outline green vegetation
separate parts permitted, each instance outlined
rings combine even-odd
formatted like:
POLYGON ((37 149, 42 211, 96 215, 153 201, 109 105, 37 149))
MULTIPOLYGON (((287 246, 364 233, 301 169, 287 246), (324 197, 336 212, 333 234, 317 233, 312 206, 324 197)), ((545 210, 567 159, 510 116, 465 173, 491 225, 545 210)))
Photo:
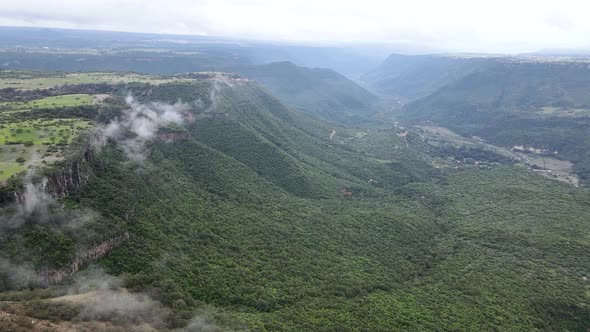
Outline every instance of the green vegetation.
MULTIPOLYGON (((572 331, 585 330, 590 325, 589 268, 590 197, 587 191, 546 179, 489 151, 466 147, 430 146, 417 134, 397 128, 386 129, 346 128, 290 109, 251 82, 219 87, 215 101, 210 100, 210 80, 133 87, 138 101, 189 102, 196 121, 160 128, 159 134, 189 132, 186 139, 170 142, 155 140, 148 143, 146 161, 130 162, 120 142, 112 140, 88 159, 87 183, 50 207, 49 219, 39 225, 32 216, 19 228, 11 229, 0 236, 0 254, 13 264, 29 264, 35 269, 65 266, 77 252, 127 230, 130 239, 97 263, 113 275, 122 276, 122 287, 147 294, 163 305, 163 324, 157 327, 180 328, 209 308, 213 313, 205 317, 222 330, 246 328, 257 331, 346 331, 519 330, 572 331), (489 161, 489 167, 436 168, 436 160, 445 158, 489 161), (92 210, 96 219, 73 218, 81 212, 92 210)), ((75 321, 81 317, 77 307, 65 305, 49 306, 41 294, 24 293, 0 293, 0 298, 22 298, 30 315, 75 321)), ((108 122, 121 115, 117 108, 100 108, 98 117, 108 122)), ((33 148, 42 139, 29 133, 33 148)), ((10 288, 6 274, 0 286, 10 288)), ((106 320, 128 319, 115 314, 106 320)))
POLYGON ((266 65, 237 67, 232 70, 258 82, 286 104, 332 121, 351 123, 365 122, 377 112, 377 97, 350 80, 332 70, 316 68, 312 69, 298 66, 289 62, 279 62, 266 65))
POLYGON ((106 83, 110 84, 125 83, 133 83, 131 82, 158 84, 175 81, 184 80, 179 78, 164 78, 152 75, 146 75, 130 73, 107 73, 99 72, 77 73, 53 73, 33 72, 11 71, 4 71, 0 70, 0 89, 8 88, 21 89, 46 89, 67 84, 76 85, 74 84, 106 83))
POLYGON ((0 110, 29 110, 32 108, 54 108, 70 106, 78 106, 91 104, 93 100, 93 96, 86 94, 74 94, 70 95, 62 95, 44 98, 27 102, 4 102, 0 103, 0 110))
POLYGON ((0 165, 0 181, 5 181, 15 174, 24 171, 30 165, 39 165, 39 163, 47 160, 47 158, 55 160, 60 159, 62 155, 61 151, 83 132, 85 132, 92 128, 92 123, 86 120, 70 119, 39 119, 3 124, 0 125, 0 165))
POLYGON ((483 138, 493 144, 509 148, 520 145, 546 150, 554 157, 570 161, 575 164, 574 171, 585 183, 590 177, 590 135, 590 124, 587 111, 590 107, 587 91, 590 86, 589 70, 585 61, 543 61, 524 58, 511 58, 507 57, 491 58, 434 56, 409 57, 403 56, 393 56, 368 77, 381 92, 407 99, 417 99, 404 106, 396 115, 399 120, 409 123, 435 122, 467 137, 475 136, 483 138), (434 86, 424 90, 423 78, 427 78, 434 86))
POLYGON ((57 119, 45 120, 39 119, 0 125, 0 145, 22 144, 29 145, 27 142, 32 142, 32 145, 51 144, 69 144, 80 132, 91 128, 90 122, 85 120, 65 119, 57 119))
MULTIPOLYGON (((12 49, 3 49, 0 53, 0 63, 8 65, 3 68, 13 70, 32 70, 73 73, 110 71, 119 72, 129 72, 168 75, 188 72, 217 70, 237 65, 250 64, 250 60, 245 56, 238 56, 233 52, 221 52, 217 49, 213 48, 210 53, 195 51, 184 52, 172 50, 134 49, 129 48, 101 50, 89 49, 84 44, 83 48, 68 50, 64 52, 54 49, 34 49, 23 52, 12 49)), ((42 88, 61 84, 64 80, 49 77, 36 81, 18 81, 9 80, 4 87, 21 88, 42 88)), ((119 76, 106 74, 107 77, 101 77, 109 82, 113 79, 118 80, 119 76)), ((76 83, 87 83, 89 79, 83 76, 76 83)), ((138 77, 134 77, 132 82, 136 82, 138 77)))
POLYGON ((92 105, 94 97, 88 94, 67 94, 35 99, 28 101, 9 101, 0 103, 0 181, 4 182, 14 175, 24 171, 30 166, 37 166, 50 160, 60 160, 63 155, 63 149, 82 133, 88 131, 93 125, 92 119, 97 115, 97 106, 92 105))
POLYGON ((392 54, 378 67, 362 76, 361 81, 378 93, 393 96, 405 100, 413 100, 428 96, 448 84, 488 66, 496 60, 492 59, 472 57, 436 55, 419 55, 415 56, 398 54, 392 54))
MULTIPOLYGON (((124 168, 102 165, 97 169, 109 169, 112 180, 105 173, 80 196, 83 201, 105 213, 119 214, 117 201, 134 202, 134 221, 129 225, 133 238, 106 261, 106 265, 116 272, 148 273, 171 279, 195 299, 233 309, 235 318, 255 329, 266 330, 369 329, 373 330, 488 329, 577 329, 586 325, 588 315, 584 267, 589 264, 584 253, 590 245, 583 235, 588 232, 587 194, 542 178, 517 168, 500 168, 490 171, 467 171, 447 178, 444 184, 412 183, 396 188, 397 194, 378 194, 379 190, 354 191, 351 199, 335 197, 326 199, 298 198, 267 182, 251 168, 195 142, 172 145, 154 144, 151 170, 133 177, 124 168), (139 196, 126 194, 125 188, 133 184, 139 196)), ((330 185, 326 188, 338 193, 339 186, 330 185)), ((115 154, 100 159, 117 158, 115 154)))
POLYGON ((21 158, 23 157, 17 157, 17 158, 10 162, 0 162, 0 181, 4 181, 10 178, 14 175, 24 171, 26 170, 26 167, 20 163, 18 163, 16 159, 21 158))

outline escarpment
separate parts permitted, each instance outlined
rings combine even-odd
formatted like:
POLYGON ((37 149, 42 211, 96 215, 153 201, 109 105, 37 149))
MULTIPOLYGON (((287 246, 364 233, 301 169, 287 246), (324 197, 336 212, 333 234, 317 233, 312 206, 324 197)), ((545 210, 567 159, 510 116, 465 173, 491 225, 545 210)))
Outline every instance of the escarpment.
MULTIPOLYGON (((43 179, 40 181, 35 181, 35 179, 30 179, 30 181, 43 183, 42 190, 48 195, 56 199, 62 198, 67 196, 73 191, 78 189, 88 181, 89 177, 89 167, 88 163, 93 157, 93 149, 91 145, 86 145, 78 156, 61 162, 39 176, 43 179)), ((12 203, 23 203, 25 199, 25 187, 22 183, 18 184, 13 184, 3 188, 0 191, 0 206, 6 205, 12 203)))
POLYGON ((174 132, 158 133, 157 135, 157 139, 161 141, 169 143, 170 142, 186 141, 187 140, 191 137, 189 132, 188 131, 184 131, 182 132, 174 132))
POLYGON ((80 158, 69 160, 64 163, 61 167, 47 176, 47 185, 46 190, 48 194, 55 198, 62 198, 67 196, 74 190, 78 189, 88 181, 88 176, 87 163, 92 159, 92 148, 88 145, 84 150, 80 158))
POLYGON ((82 268, 94 261, 110 254, 115 249, 120 246, 129 239, 129 232, 125 232, 120 235, 107 240, 96 245, 76 256, 68 266, 58 269, 48 268, 41 271, 36 274, 33 281, 35 284, 46 285, 57 283, 79 271, 82 268))

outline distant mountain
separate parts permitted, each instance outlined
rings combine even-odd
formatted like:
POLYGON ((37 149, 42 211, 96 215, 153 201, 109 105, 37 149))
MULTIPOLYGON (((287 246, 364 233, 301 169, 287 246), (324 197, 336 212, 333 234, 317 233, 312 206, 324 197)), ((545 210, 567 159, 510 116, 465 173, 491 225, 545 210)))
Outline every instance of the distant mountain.
POLYGON ((495 60, 477 68, 477 70, 467 75, 461 75, 424 99, 414 102, 408 109, 430 112, 435 118, 448 116, 450 114, 441 114, 435 110, 445 108, 450 104, 473 105, 473 109, 504 110, 509 108, 524 109, 546 106, 590 108, 590 95, 588 91, 590 87, 590 63, 584 62, 536 62, 507 59, 505 60, 495 60))
POLYGON ((11 70, 29 70, 75 72, 102 71, 135 72, 153 74, 163 74, 167 75, 185 72, 219 70, 240 64, 251 64, 249 58, 243 56, 228 54, 224 52, 182 52, 166 50, 159 51, 130 49, 116 50, 71 51, 63 53, 58 50, 51 49, 31 50, 16 50, 0 51, 0 69, 11 70))
POLYGON ((363 73, 378 65, 383 59, 391 48, 411 49, 406 45, 389 46, 367 45, 342 45, 336 46, 304 45, 231 39, 222 37, 105 31, 43 28, 0 27, 0 43, 5 52, 9 52, 11 59, 4 57, 0 60, 0 68, 5 62, 4 69, 62 70, 66 71, 85 70, 124 70, 124 69, 151 73, 168 74, 184 71, 194 71, 205 68, 219 70, 225 65, 233 65, 243 63, 262 64, 280 61, 289 61, 303 66, 329 68, 335 70, 352 79, 356 79, 363 73), (155 65, 153 69, 119 60, 110 53, 124 51, 143 51, 146 62, 152 61, 155 65), (34 49, 36 53, 45 54, 46 60, 33 62, 10 53, 17 50, 21 55, 28 49, 34 49), (153 50, 168 51, 166 55, 170 69, 158 65, 157 55, 145 53, 153 50), (60 48, 60 59, 56 59, 51 53, 60 48), (60 65, 58 61, 71 61, 73 66, 60 65), (172 52, 183 52, 183 56, 173 55, 172 52), (85 58, 86 63, 75 62, 81 58, 85 58), (100 52, 88 52, 89 48, 100 52), (14 63, 15 58, 22 63, 14 63), (190 56, 191 52, 199 55, 190 56))
POLYGON ((272 93, 287 104, 307 112, 333 121, 351 123, 357 123, 368 120, 377 110, 378 97, 352 81, 330 69, 301 67, 289 62, 278 62, 265 65, 253 66, 243 66, 232 69, 240 74, 257 81, 272 93))
POLYGON ((569 56, 574 57, 586 57, 590 56, 590 49, 579 49, 571 48, 573 49, 563 48, 549 48, 547 49, 542 49, 538 51, 526 54, 528 55, 547 56, 556 56, 565 57, 569 56))
POLYGON ((281 45, 276 47, 286 54, 282 59, 278 58, 272 62, 283 61, 289 61, 301 66, 333 69, 339 73, 353 80, 358 80, 361 75, 374 68, 380 64, 394 46, 368 45, 351 45, 329 46, 312 46, 290 45, 281 45))
MULTIPOLYGON (((2 206, 0 246, 0 298, 1 330, 30 330, 31 324, 49 320, 79 330, 97 329, 148 330, 148 323, 158 330, 265 331, 404 331, 463 330, 476 331, 585 330, 590 324, 589 298, 583 293, 590 259, 588 192, 544 178, 522 167, 494 163, 462 165, 448 154, 426 153, 437 148, 424 142, 418 133, 399 128, 378 129, 340 127, 286 106, 258 84, 232 75, 199 75, 199 79, 158 84, 84 85, 77 88, 112 94, 109 103, 96 109, 95 122, 122 129, 120 136, 111 136, 99 150, 80 143, 79 155, 37 175, 51 177, 35 191, 19 182, 1 188, 4 197, 19 198, 30 204, 2 206), (184 121, 176 125, 166 124, 149 136, 150 119, 171 120, 175 116, 157 117, 152 111, 133 118, 130 106, 137 112, 160 106, 166 114, 177 107, 184 121), (26 282, 59 278, 61 283, 30 290, 26 282), (113 277, 98 274, 84 266, 91 261, 113 277), (146 159, 131 160, 128 153, 140 147, 146 159), (132 91, 139 106, 126 105, 124 98, 132 91), (63 188, 55 201, 42 190, 63 188)), ((330 70, 301 69, 288 63, 267 66, 291 81, 295 90, 343 80, 330 70)), ((32 91, 6 90, 7 97, 31 97, 32 91)), ((482 153, 461 149, 460 160, 470 159, 482 153)), ((48 112, 28 113, 31 120, 48 112)), ((3 146, 3 157, 11 147, 3 146)))
MULTIPOLYGON (((590 76, 590 63, 583 61, 558 61, 537 59, 508 58, 487 61, 468 74, 463 70, 467 67, 459 67, 459 73, 451 76, 458 77, 426 97, 410 103, 403 108, 400 117, 409 122, 434 121, 466 135, 481 136, 491 141, 508 147, 521 144, 534 146, 558 152, 561 157, 576 162, 576 169, 583 178, 590 178, 590 76)), ((430 72, 430 68, 424 67, 424 72, 430 72)))
POLYGON ((464 57, 448 55, 410 55, 392 54, 379 66, 361 77, 360 81, 375 92, 408 100, 412 100, 427 96, 447 84, 481 69, 490 62, 488 58, 474 57, 464 57))

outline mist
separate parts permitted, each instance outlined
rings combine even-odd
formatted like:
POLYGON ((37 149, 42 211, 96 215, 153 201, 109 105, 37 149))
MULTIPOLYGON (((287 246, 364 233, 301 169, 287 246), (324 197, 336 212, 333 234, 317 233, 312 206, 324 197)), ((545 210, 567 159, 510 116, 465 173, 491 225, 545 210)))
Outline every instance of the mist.
POLYGON ((105 145, 108 139, 113 139, 121 146, 128 158, 134 161, 141 161, 145 159, 145 144, 156 136, 159 127, 164 125, 173 124, 181 125, 184 121, 182 113, 187 111, 192 107, 188 104, 180 102, 174 104, 154 103, 143 104, 138 102, 130 95, 126 97, 126 102, 129 107, 120 119, 114 120, 107 125, 100 127, 96 132, 94 142, 95 147, 99 148, 105 145))
POLYGON ((568 0, 558 2, 546 0, 536 1, 472 1, 460 0, 444 1, 422 0, 410 2, 371 0, 361 2, 323 1, 242 1, 234 0, 206 1, 171 0, 165 7, 158 1, 85 1, 83 6, 77 6, 78 2, 67 0, 52 1, 51 10, 47 10, 46 2, 38 0, 0 3, 0 25, 88 29, 227 37, 238 39, 322 45, 373 43, 380 44, 401 43, 420 46, 444 52, 490 52, 494 53, 529 52, 546 48, 590 48, 587 37, 590 33, 590 24, 585 15, 590 5, 584 2, 568 0))
POLYGON ((47 178, 42 178, 34 182, 35 170, 29 170, 24 179, 24 190, 21 196, 16 202, 0 208, 0 231, 5 231, 22 227, 25 223, 38 224, 44 224, 64 230, 68 229, 71 230, 76 229, 88 223, 96 218, 96 213, 90 210, 78 210, 66 209, 46 192, 47 178))
POLYGON ((168 309, 164 308, 161 303, 152 299, 149 295, 141 293, 130 293, 122 287, 123 282, 121 279, 105 273, 101 268, 94 266, 77 275, 73 284, 68 290, 66 296, 56 298, 52 301, 58 301, 72 302, 81 306, 81 310, 75 319, 81 321, 111 321, 121 324, 125 323, 146 324, 155 329, 164 327, 163 321, 168 309))

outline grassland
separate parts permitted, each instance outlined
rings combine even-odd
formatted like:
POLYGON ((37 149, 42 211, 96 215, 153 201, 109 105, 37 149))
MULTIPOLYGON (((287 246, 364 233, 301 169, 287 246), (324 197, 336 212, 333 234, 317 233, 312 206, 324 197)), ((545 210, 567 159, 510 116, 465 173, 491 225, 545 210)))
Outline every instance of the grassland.
POLYGON ((52 108, 74 106, 88 105, 92 103, 94 99, 93 95, 85 94, 71 94, 65 95, 53 96, 39 99, 28 102, 0 102, 0 110, 7 110, 11 111, 18 110, 29 110, 33 108, 52 108))
POLYGON ((26 170, 28 166, 38 165, 40 163, 62 159, 63 150, 76 137, 83 131, 92 128, 91 122, 86 120, 72 119, 37 119, 0 125, 0 181, 4 181, 16 174, 26 170))
POLYGON ((0 125, 0 144, 25 144, 25 142, 30 142, 35 145, 42 144, 61 143, 69 144, 72 138, 82 130, 89 129, 91 126, 89 121, 73 119, 52 119, 50 120, 40 119, 19 122, 0 125))
POLYGON ((0 162, 0 181, 5 181, 14 175, 24 171, 26 170, 26 166, 13 162, 0 162))
POLYGON ((31 166, 37 166, 41 163, 45 164, 62 158, 64 149, 82 132, 91 128, 93 124, 88 119, 70 118, 56 118, 48 119, 44 118, 20 119, 9 115, 21 112, 28 112, 32 110, 46 110, 89 105, 95 102, 95 96, 88 94, 68 94, 37 99, 26 102, 9 101, 0 103, 0 182, 4 182, 14 175, 24 171, 31 166))
POLYGON ((145 75, 130 73, 110 73, 100 72, 78 73, 57 73, 53 74, 37 75, 33 72, 9 71, 0 71, 0 89, 9 88, 13 88, 22 90, 41 89, 45 89, 68 84, 105 83, 113 84, 122 83, 131 83, 135 82, 140 83, 160 84, 170 82, 188 80, 179 78, 165 78, 153 75, 145 75))

